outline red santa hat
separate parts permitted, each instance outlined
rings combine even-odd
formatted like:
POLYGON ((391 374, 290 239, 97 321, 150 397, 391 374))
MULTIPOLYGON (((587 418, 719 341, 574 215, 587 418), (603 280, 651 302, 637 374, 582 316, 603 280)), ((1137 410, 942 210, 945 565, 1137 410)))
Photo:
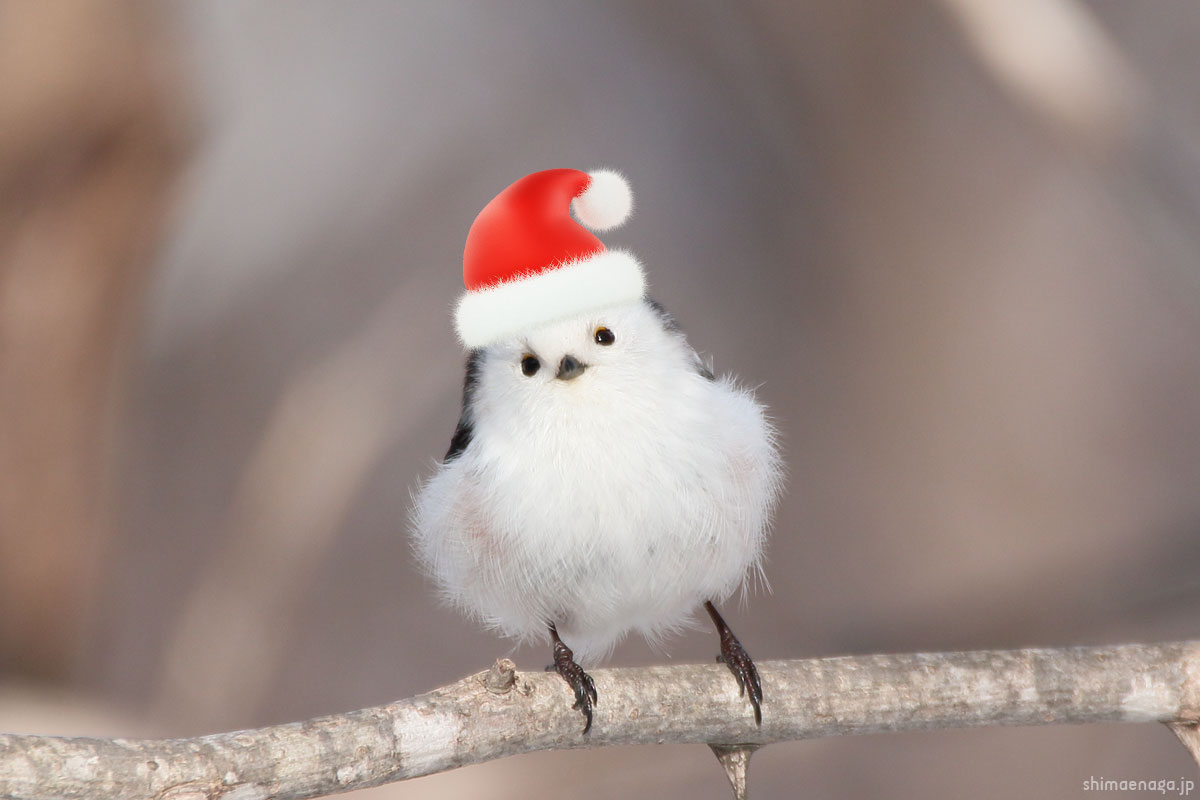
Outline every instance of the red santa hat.
POLYGON ((587 228, 601 232, 621 225, 632 212, 632 195, 627 181, 616 172, 601 169, 588 173, 572 169, 551 169, 527 175, 507 187, 480 212, 469 231, 464 252, 464 282, 466 289, 458 304, 455 317, 457 335, 467 348, 481 347, 531 327, 592 310, 633 302, 644 297, 645 280, 642 268, 630 253, 609 250, 587 228))

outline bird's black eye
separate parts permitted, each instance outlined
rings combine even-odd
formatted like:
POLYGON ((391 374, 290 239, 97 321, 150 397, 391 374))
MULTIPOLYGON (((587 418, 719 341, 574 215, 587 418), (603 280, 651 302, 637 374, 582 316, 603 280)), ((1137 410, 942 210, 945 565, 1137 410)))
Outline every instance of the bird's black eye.
POLYGON ((532 376, 537 373, 540 367, 540 362, 534 355, 525 355, 521 361, 521 370, 525 376, 532 376))
POLYGON ((596 329, 594 335, 594 341, 598 344, 604 346, 612 345, 615 341, 615 335, 609 328, 601 326, 596 329))

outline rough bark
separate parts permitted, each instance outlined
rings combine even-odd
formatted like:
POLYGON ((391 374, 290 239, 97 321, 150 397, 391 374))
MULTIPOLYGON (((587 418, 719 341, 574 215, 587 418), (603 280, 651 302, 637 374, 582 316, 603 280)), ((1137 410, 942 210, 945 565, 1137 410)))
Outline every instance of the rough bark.
POLYGON ((593 671, 600 699, 592 732, 585 737, 565 683, 555 675, 539 671, 512 674, 511 661, 419 696, 373 708, 262 729, 175 740, 114 740, 17 735, 0 735, 0 795, 14 800, 183 798, 309 798, 384 784, 530 751, 656 743, 762 744, 828 736, 942 728, 1108 722, 1163 722, 1194 726, 1200 718, 1200 641, 1154 645, 868 656, 764 662, 760 667, 765 697, 762 728, 755 727, 748 705, 722 665, 689 665, 593 671))

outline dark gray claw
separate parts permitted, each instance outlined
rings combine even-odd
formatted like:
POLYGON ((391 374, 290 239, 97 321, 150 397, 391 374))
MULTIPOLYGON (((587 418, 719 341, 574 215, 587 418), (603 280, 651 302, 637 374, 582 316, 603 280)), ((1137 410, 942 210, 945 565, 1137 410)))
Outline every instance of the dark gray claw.
POLYGON ((553 645, 554 668, 573 690, 576 699, 573 708, 582 711, 587 721, 582 734, 586 734, 591 730, 593 719, 593 708, 598 699, 593 679, 573 660, 573 652, 560 638, 553 623, 550 628, 553 645))
POLYGON ((717 628, 720 638, 721 653, 717 657, 718 661, 725 663, 733 674, 738 683, 740 694, 748 697, 753 708, 756 725, 761 725, 762 717, 761 709, 762 693, 760 678, 756 666, 743 646, 711 602, 706 602, 705 607, 717 628))

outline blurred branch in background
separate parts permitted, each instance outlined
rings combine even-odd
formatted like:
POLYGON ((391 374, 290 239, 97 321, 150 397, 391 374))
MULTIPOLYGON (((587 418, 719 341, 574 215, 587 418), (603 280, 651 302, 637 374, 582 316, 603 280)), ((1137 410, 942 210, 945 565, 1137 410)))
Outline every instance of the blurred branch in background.
POLYGON ((1100 155, 1127 141, 1147 108, 1140 85, 1118 50, 1088 10, 1075 0, 1011 0, 1002 4, 982 0, 940 0, 957 22, 981 63, 1013 99, 1053 129, 1071 148, 1100 155))
POLYGON ((0 185, 0 674, 59 679, 71 673, 95 586, 98 558, 110 537, 111 447, 147 274, 148 255, 157 238, 179 150, 175 120, 166 101, 158 44, 144 4, 114 0, 62 3, 12 2, 0 2, 0 185))
MULTIPOLYGON (((591 733, 584 737, 567 688, 557 675, 545 672, 517 673, 511 661, 499 660, 493 668, 420 696, 369 709, 261 729, 175 740, 97 739, 0 735, 0 795, 17 800, 86 797, 92 800, 133 800, 172 797, 302 800, 414 778, 521 753, 634 744, 711 743, 720 758, 732 748, 744 754, 763 744, 829 736, 966 727, 1112 722, 1163 722, 1191 731, 1200 717, 1200 642, 1153 645, 847 657, 759 663, 767 704, 761 728, 753 726, 746 704, 721 664, 594 670, 601 701, 591 733)), ((748 758, 738 768, 742 791, 748 758)))
POLYGON ((939 0, 955 20, 980 63, 1011 98, 1057 138, 1066 153, 1082 155, 1114 181, 1114 199, 1160 249, 1162 256, 1147 265, 1171 270, 1173 282, 1182 279, 1195 303, 1200 282, 1200 151, 1193 142, 1176 134, 1176 124, 1089 9, 1077 0, 1014 0, 1000 4, 986 0, 939 0))
POLYGON ((180 615, 164 654, 163 678, 154 703, 158 719, 187 719, 202 727, 218 724, 227 708, 257 709, 279 668, 299 602, 332 544, 352 501, 380 457, 393 445, 398 432, 396 408, 413 405, 405 393, 406 376, 391 367, 406 342, 404 305, 412 299, 403 286, 334 353, 291 378, 283 390, 241 478, 225 531, 226 543, 213 562, 200 571, 199 581, 180 615))

